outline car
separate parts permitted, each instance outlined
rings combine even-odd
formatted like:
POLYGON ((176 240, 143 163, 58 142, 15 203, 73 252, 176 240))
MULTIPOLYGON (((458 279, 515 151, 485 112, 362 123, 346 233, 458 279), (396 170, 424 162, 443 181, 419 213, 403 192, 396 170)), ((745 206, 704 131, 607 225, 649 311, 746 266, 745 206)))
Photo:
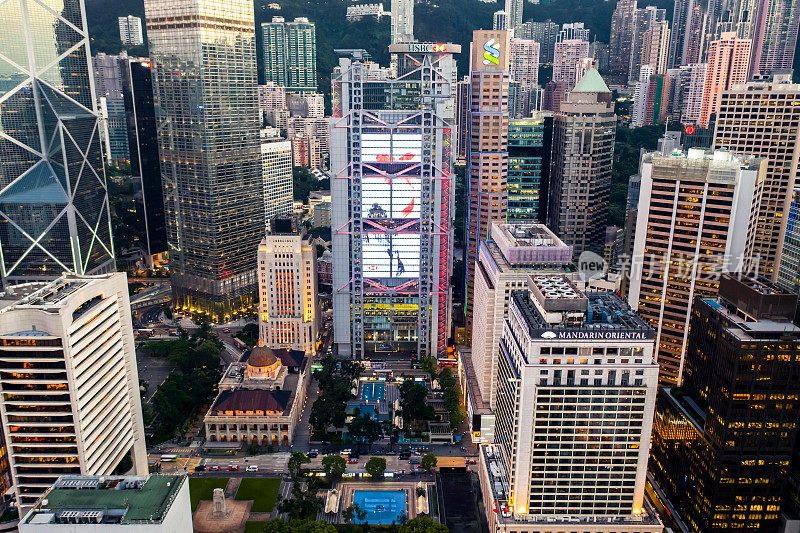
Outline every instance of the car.
POLYGON ((348 464, 357 464, 359 461, 359 459, 357 458, 349 458, 347 461, 348 464))
POLYGON ((352 453, 352 450, 348 448, 347 448, 339 452, 343 455, 348 455, 352 453))
POLYGON ((223 333, 231 333, 231 329, 229 328, 224 328, 223 331, 223 333))
POLYGON ((258 470, 258 466, 256 465, 249 465, 246 467, 246 471, 249 472, 257 472, 258 470))
POLYGON ((197 465, 194 470, 197 472, 203 471, 206 470, 206 466, 204 465, 197 465))
POLYGON ((376 455, 383 455, 383 454, 382 450, 378 449, 373 452, 375 456, 376 455))
POLYGON ((209 471, 218 471, 220 470, 220 466, 214 465, 213 465, 208 468, 209 471))
POLYGON ((319 452, 312 450, 308 452, 307 457, 312 459, 318 457, 318 453, 319 452))
POLYGON ((469 458, 466 460, 466 464, 473 465, 477 464, 476 463, 476 460, 471 458, 469 458))
POLYGON ((239 465, 229 465, 228 467, 228 471, 237 471, 240 469, 239 465))

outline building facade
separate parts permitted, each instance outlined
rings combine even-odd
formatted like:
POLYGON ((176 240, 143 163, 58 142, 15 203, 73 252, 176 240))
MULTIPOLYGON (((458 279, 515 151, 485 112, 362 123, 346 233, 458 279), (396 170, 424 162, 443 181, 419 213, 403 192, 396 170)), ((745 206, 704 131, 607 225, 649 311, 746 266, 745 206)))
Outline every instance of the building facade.
POLYGON ((496 407, 495 445, 481 447, 479 473, 491 530, 508 532, 583 531, 605 532, 634 531, 653 533, 663 530, 653 509, 645 503, 645 482, 659 371, 654 359, 653 330, 615 294, 600 292, 583 292, 563 276, 530 276, 527 290, 511 292, 511 305, 500 345, 496 407))
POLYGON ((147 0, 145 4, 151 59, 168 240, 174 306, 185 312, 205 316, 213 322, 227 322, 235 316, 252 308, 257 288, 256 251, 263 234, 263 181, 259 166, 259 124, 256 81, 255 33, 252 5, 244 0, 176 0, 169 2, 147 0), (223 20, 215 15, 223 5, 228 16, 223 20))
POLYGON ((465 76, 462 80, 457 82, 456 87, 456 164, 466 165, 467 160, 469 155, 471 139, 470 120, 470 110, 471 98, 470 89, 471 85, 469 76, 465 76))
POLYGON ((615 134, 617 120, 610 91, 597 71, 593 69, 587 72, 561 105, 561 112, 554 118, 552 159, 549 192, 547 224, 566 244, 572 246, 576 257, 586 250, 601 254, 604 246, 615 134))
POLYGON ((714 149, 725 149, 740 154, 766 158, 767 169, 761 208, 758 214, 758 223, 754 253, 759 262, 759 275, 772 281, 776 280, 787 223, 787 217, 774 215, 788 213, 793 187, 798 181, 798 163, 800 159, 800 104, 800 85, 791 83, 791 75, 778 72, 771 77, 751 82, 723 92, 713 138, 714 149))
POLYGON ((289 348, 303 351, 309 355, 315 352, 319 318, 316 270, 316 248, 294 215, 284 213, 271 219, 268 232, 258 249, 259 281, 259 316, 260 344, 273 348, 289 348))
POLYGON ((538 80, 540 44, 533 40, 513 38, 510 41, 509 68, 511 82, 519 83, 521 102, 521 117, 527 117, 537 109, 536 100, 539 89, 538 80))
POLYGON ((83 1, 67 0, 52 13, 47 2, 37 3, 30 9, 42 11, 39 17, 10 4, 2 20, 7 39, 0 46, 0 52, 5 58, 0 93, 3 103, 0 113, 0 252, 3 284, 32 280, 54 279, 66 271, 81 274, 113 271, 115 267, 108 199, 98 124, 93 74, 83 1))
POLYGON ((414 0, 391 0, 391 38, 390 42, 393 44, 414 42, 414 0))
POLYGON ((758 74, 768 75, 775 70, 792 69, 794 54, 797 45, 798 29, 800 25, 800 6, 797 2, 782 0, 759 0, 757 18, 752 37, 753 47, 750 64, 750 78, 758 74))
POLYGON ((0 315, 0 338, 2 342, 0 411, 17 502, 25 513, 60 475, 104 475, 112 473, 127 455, 131 455, 135 474, 147 474, 147 459, 127 281, 124 273, 88 277, 69 274, 49 283, 22 284, 4 293, 0 315))
POLYGON ((118 22, 120 38, 123 45, 130 46, 140 46, 144 44, 144 39, 141 18, 131 15, 124 17, 118 17, 118 22))
POLYGON ((692 530, 714 532, 738 530, 782 531, 781 518, 789 469, 796 443, 800 406, 796 376, 800 373, 800 328, 792 324, 798 295, 779 290, 774 284, 724 275, 720 280, 718 297, 698 298, 693 309, 686 361, 686 374, 682 388, 664 388, 659 393, 653 436, 651 473, 682 518, 692 530))
POLYGON ((552 81, 565 83, 570 89, 577 84, 583 73, 580 67, 581 60, 591 57, 589 51, 589 45, 588 41, 575 39, 570 39, 557 42, 554 46, 553 70, 552 81))
POLYGON ((334 114, 331 120, 332 225, 334 342, 339 354, 361 359, 372 354, 395 353, 412 357, 445 356, 451 321, 451 290, 449 282, 452 269, 454 194, 454 146, 456 65, 452 55, 461 51, 459 45, 423 43, 391 45, 390 52, 398 55, 398 78, 367 76, 362 53, 356 50, 353 58, 343 58, 334 77, 334 114), (442 83, 427 84, 435 78, 442 83))
POLYGON ((787 220, 782 252, 778 271, 777 284, 785 290, 800 294, 800 188, 796 187, 793 191, 788 213, 786 214, 787 220))
POLYGON ((549 186, 552 142, 553 116, 547 113, 537 112, 530 118, 510 120, 508 130, 508 169, 507 184, 508 196, 507 219, 508 223, 517 223, 543 221, 546 217, 549 186))
POLYGON ((127 132, 130 155, 130 168, 132 179, 140 179, 142 195, 141 204, 144 240, 143 244, 148 266, 153 266, 153 257, 166 252, 168 248, 158 142, 157 121, 155 113, 151 66, 150 60, 129 58, 122 62, 122 89, 126 118, 127 132))
POLYGON ((262 53, 265 82, 273 82, 289 91, 302 92, 316 92, 318 87, 316 68, 316 33, 315 24, 304 17, 298 17, 292 22, 288 22, 282 17, 272 17, 271 22, 261 24, 262 42, 262 53))
POLYGON ((610 50, 609 67, 613 74, 620 76, 626 76, 629 71, 630 60, 633 47, 633 40, 635 16, 637 9, 637 4, 636 0, 619 0, 613 13, 611 21, 610 38, 609 44, 610 50))
POLYGON ((292 142, 279 138, 261 138, 261 167, 264 184, 264 218, 266 231, 269 232, 271 219, 277 215, 293 212, 292 156, 292 142))
POLYGON ((466 285, 465 297, 466 330, 468 336, 472 326, 474 272, 480 242, 489 237, 492 222, 505 221, 507 206, 508 138, 509 104, 508 100, 510 75, 509 68, 509 55, 510 37, 507 31, 474 31, 473 36, 470 71, 471 90, 470 119, 471 136, 468 165, 467 214, 465 242, 466 285))
POLYGON ((747 160, 726 152, 707 152, 701 149, 691 149, 686 153, 646 154, 641 162, 641 178, 628 301, 656 330, 657 359, 663 384, 680 384, 683 379, 684 358, 689 331, 692 304, 697 296, 715 296, 720 273, 749 269, 755 230, 755 219, 762 193, 766 165, 763 160, 747 160))
POLYGON ((724 91, 746 82, 748 77, 751 43, 750 39, 739 39, 734 32, 723 33, 720 39, 712 41, 709 45, 708 58, 702 104, 698 123, 703 127, 707 126, 712 113, 717 113, 721 104, 721 98, 724 91))

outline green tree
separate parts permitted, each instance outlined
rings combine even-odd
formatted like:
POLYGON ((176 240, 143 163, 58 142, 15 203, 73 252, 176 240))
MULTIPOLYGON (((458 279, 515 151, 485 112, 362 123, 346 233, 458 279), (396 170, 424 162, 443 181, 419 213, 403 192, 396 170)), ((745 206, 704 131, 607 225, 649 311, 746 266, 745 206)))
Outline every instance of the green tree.
POLYGON ((404 420, 408 422, 427 420, 432 419, 434 415, 433 410, 425 401, 428 393, 426 386, 407 378, 400 386, 400 403, 404 420))
POLYGON ((438 362, 434 356, 429 355, 422 358, 420 368, 426 372, 430 375, 431 379, 436 379, 438 372, 438 362))
POLYGON ((295 477, 301 475, 302 471, 302 465, 310 463, 310 459, 304 454, 300 452, 292 452, 288 461, 287 467, 290 473, 295 477))
POLYGON ((317 397, 313 404, 309 416, 309 421, 314 429, 318 431, 324 431, 331 426, 338 428, 344 426, 346 417, 345 410, 345 403, 329 394, 324 392, 317 397))
POLYGON ((386 459, 381 457, 371 457, 367 462, 365 466, 366 471, 374 480, 378 480, 383 478, 383 474, 386 469, 387 465, 386 459))
POLYGON ((235 335, 246 344, 251 347, 255 346, 258 342, 259 338, 259 329, 258 324, 254 323, 248 323, 235 335))
POLYGON ((418 497, 422 497, 426 495, 426 490, 424 487, 418 486, 415 491, 417 496, 418 497))
POLYGON ((366 519, 367 515, 367 511, 361 508, 357 503, 353 503, 353 504, 343 511, 343 517, 346 523, 358 522, 362 522, 366 519))
POLYGON ((323 457, 321 463, 324 471, 329 480, 334 481, 340 479, 346 470, 347 462, 345 458, 339 455, 330 455, 323 457))
POLYGON ((438 461, 436 456, 431 453, 427 453, 421 458, 420 463, 421 468, 427 472, 430 473, 436 468, 438 461))
POLYGON ((293 519, 288 522, 280 518, 267 521, 262 532, 267 533, 336 533, 336 527, 323 521, 293 519))
POLYGON ((412 519, 403 524, 398 527, 398 533, 448 533, 448 529, 445 525, 438 522, 428 516, 423 514, 412 519))
POLYGON ((316 495, 321 485, 319 478, 311 477, 302 482, 294 482, 292 489, 292 497, 283 499, 278 504, 278 510, 289 515, 291 519, 314 519, 318 513, 323 507, 323 500, 316 495))
POLYGON ((382 429, 380 423, 374 420, 366 414, 362 414, 354 416, 348 426, 348 433, 352 440, 358 443, 360 449, 361 444, 364 443, 370 446, 382 436, 382 429))

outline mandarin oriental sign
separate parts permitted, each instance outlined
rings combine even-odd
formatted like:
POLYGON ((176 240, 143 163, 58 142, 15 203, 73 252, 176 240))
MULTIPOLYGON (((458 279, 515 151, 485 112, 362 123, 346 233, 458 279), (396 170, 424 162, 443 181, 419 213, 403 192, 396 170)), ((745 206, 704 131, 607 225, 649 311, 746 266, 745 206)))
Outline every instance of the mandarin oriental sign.
POLYGON ((567 340, 648 340, 654 338, 654 331, 619 331, 611 330, 589 331, 553 331, 547 330, 540 333, 539 337, 546 339, 567 340))

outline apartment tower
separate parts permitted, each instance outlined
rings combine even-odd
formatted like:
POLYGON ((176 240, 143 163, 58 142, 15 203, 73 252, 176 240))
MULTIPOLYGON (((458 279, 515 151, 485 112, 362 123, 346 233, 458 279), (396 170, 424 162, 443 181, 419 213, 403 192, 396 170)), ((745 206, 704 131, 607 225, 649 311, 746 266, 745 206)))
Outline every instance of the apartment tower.
POLYGON ((239 313, 251 310, 257 289, 256 250, 264 232, 263 183, 259 165, 259 115, 256 78, 255 34, 252 2, 244 0, 145 0, 152 67, 154 93, 169 248, 173 304, 182 311, 206 317, 213 322, 227 322, 239 313))
POLYGON ((471 141, 467 171, 468 186, 467 193, 467 214, 465 244, 466 285, 465 298, 466 332, 470 336, 472 325, 474 273, 480 242, 488 238, 492 223, 505 221, 507 205, 508 140, 509 55, 510 37, 508 31, 490 31, 478 30, 473 32, 470 63, 471 95, 470 116, 471 141))
POLYGON ((38 282, 18 285, 2 294, 0 302, 0 364, 1 378, 0 411, 17 503, 25 511, 62 475, 110 475, 127 455, 132 455, 134 474, 147 474, 148 467, 127 280, 124 273, 93 276, 65 275, 50 283, 38 282))
POLYGON ((751 40, 738 38, 735 33, 726 32, 718 39, 711 42, 708 49, 708 58, 702 104, 700 113, 699 124, 703 127, 707 127, 711 115, 719 110, 722 92, 747 81, 751 46, 751 40))
POLYGON ((714 148, 729 150, 740 154, 765 158, 767 163, 764 192, 758 217, 754 254, 759 264, 758 274, 774 282, 777 277, 793 188, 798 184, 798 166, 800 159, 800 85, 791 83, 791 72, 777 72, 770 78, 765 78, 732 88, 722 93, 713 143, 714 148))
POLYGON ((656 329, 657 360, 662 384, 681 384, 693 302, 697 296, 716 296, 720 273, 740 271, 749 268, 755 230, 755 218, 762 192, 766 162, 760 159, 746 159, 727 152, 710 152, 694 148, 685 153, 678 152, 666 155, 651 153, 644 156, 640 169, 641 179, 628 299, 631 306, 656 329))
POLYGON ((289 91, 304 92, 317 92, 316 53, 316 37, 315 24, 304 17, 296 17, 293 22, 286 22, 283 17, 273 17, 271 22, 261 24, 262 37, 264 78, 265 82, 273 82, 289 91))

